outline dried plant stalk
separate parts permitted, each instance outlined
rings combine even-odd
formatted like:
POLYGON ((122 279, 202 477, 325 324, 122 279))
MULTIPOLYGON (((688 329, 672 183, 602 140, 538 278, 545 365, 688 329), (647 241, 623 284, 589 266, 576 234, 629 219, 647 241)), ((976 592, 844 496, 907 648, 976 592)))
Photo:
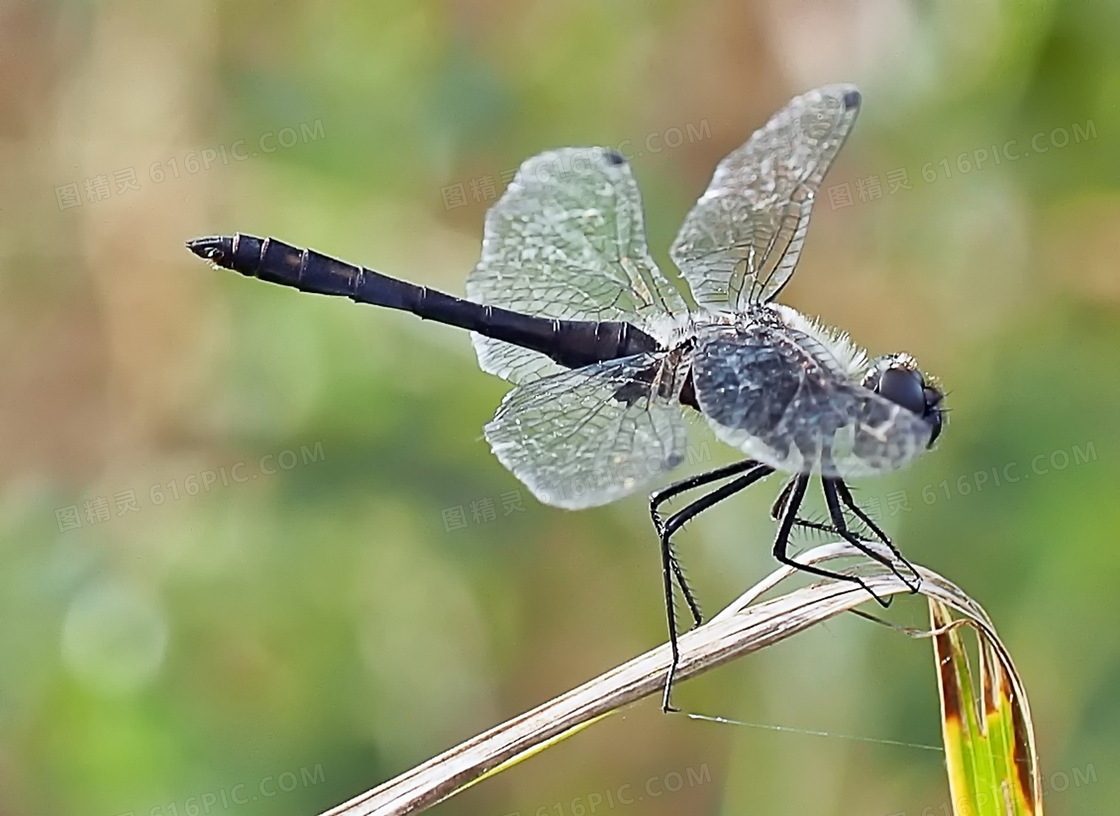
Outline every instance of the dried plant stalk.
MULTIPOLYGON (((666 643, 530 711, 509 720, 326 812, 323 816, 398 816, 420 812, 482 779, 516 763, 637 700, 661 692, 671 653, 666 643)), ((762 602, 758 598, 798 571, 784 566, 756 585, 705 624, 680 636, 680 661, 676 677, 681 681, 783 640, 811 626, 870 601, 866 591, 852 583, 826 580, 762 602)), ((880 598, 910 591, 901 580, 845 543, 822 545, 802 554, 799 560, 813 564, 840 558, 862 558, 850 571, 859 575, 880 598)), ((922 578, 921 593, 957 610, 981 630, 995 637, 994 628, 982 608, 951 582, 926 568, 916 567, 922 578)))

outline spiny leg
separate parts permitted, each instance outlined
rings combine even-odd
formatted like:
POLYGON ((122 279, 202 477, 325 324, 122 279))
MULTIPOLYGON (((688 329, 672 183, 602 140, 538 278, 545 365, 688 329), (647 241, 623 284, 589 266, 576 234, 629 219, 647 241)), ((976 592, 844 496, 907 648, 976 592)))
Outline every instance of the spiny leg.
POLYGON ((724 466, 680 480, 655 491, 650 495, 649 500, 650 513, 656 527, 660 531, 662 524, 660 513, 660 506, 681 493, 743 472, 751 469, 761 464, 755 460, 747 459, 724 466))
MULTIPOLYGON (((842 535, 842 531, 831 525, 799 517, 794 517, 793 526, 827 533, 834 535, 842 535)), ((775 521, 779 521, 785 511, 785 507, 794 484, 794 480, 790 480, 783 488, 771 508, 771 516, 775 521)))
MULTIPOLYGON (((664 503, 683 492, 735 475, 752 468, 760 463, 753 460, 744 460, 683 479, 673 483, 652 493, 649 498, 650 517, 660 538, 664 526, 660 512, 660 508, 664 503)), ((669 565, 693 617, 695 625, 700 625, 703 619, 701 610, 688 584, 682 567, 671 548, 669 554, 669 565)))
POLYGON ((843 531, 832 525, 799 517, 794 520, 794 526, 798 527, 831 534, 843 536, 843 531))
MULTIPOLYGON (((917 591, 921 579, 914 568, 897 549, 886 535, 855 502, 850 491, 841 479, 833 477, 822 477, 822 487, 833 525, 829 525, 798 517, 794 519, 793 526, 825 532, 838 535, 861 551, 888 568, 913 591, 917 591), (879 538, 916 579, 916 583, 912 583, 900 574, 895 563, 865 545, 870 540, 850 530, 840 508, 841 501, 868 527, 872 534, 879 538)), ((772 507, 771 514, 776 521, 783 514, 796 480, 791 480, 783 489, 772 507)))
POLYGON ((883 607, 889 606, 891 597, 883 598, 876 594, 859 576, 849 575, 831 571, 812 565, 799 562, 790 557, 787 551, 790 533, 797 520, 797 513, 805 496, 810 474, 798 474, 791 480, 789 488, 782 491, 786 496, 786 500, 783 504, 779 529, 773 545, 773 555, 781 563, 824 578, 854 582, 863 588, 883 607))
POLYGON ((894 547, 890 539, 884 531, 871 519, 869 515, 858 506, 851 491, 843 480, 837 477, 832 479, 838 496, 845 506, 864 523, 881 542, 891 548, 892 551, 901 556, 894 547))
MULTIPOLYGON (((738 493, 774 471, 771 467, 752 461, 750 470, 732 481, 701 497, 675 513, 666 521, 659 532, 663 566, 664 589, 672 658, 667 674, 663 696, 662 707, 665 712, 678 710, 671 706, 670 698, 673 680, 679 661, 678 636, 675 617, 671 571, 673 562, 671 536, 685 524, 701 512, 738 493)), ((718 476, 707 480, 713 482, 718 476)), ((725 471, 735 466, 728 466, 725 471)))
MULTIPOLYGON (((917 591, 921 581, 921 577, 913 566, 901 553, 886 534, 856 503, 850 489, 840 477, 833 480, 837 494, 845 506, 853 512, 892 553, 911 573, 915 579, 915 584, 911 591, 917 591)), ((911 585, 899 574, 899 578, 909 585, 911 585)), ((892 570, 897 575, 897 571, 892 566, 892 570)))
POLYGON ((777 522, 784 514, 786 505, 788 501, 796 480, 792 479, 783 486, 771 509, 771 518, 777 522))
POLYGON ((687 581, 686 575, 680 562, 675 553, 670 549, 669 556, 673 574, 681 590, 694 622, 694 627, 700 625, 703 621, 703 612, 687 581))
MULTIPOLYGON (((794 479, 785 484, 771 508, 771 518, 778 522, 782 516, 791 491, 794 485, 794 479)), ((841 530, 832 525, 800 517, 794 518, 793 526, 829 533, 835 535, 841 535, 841 530)))
POLYGON ((672 679, 679 661, 679 652, 675 616, 673 590, 672 554, 662 541, 661 549, 664 597, 665 601, 671 649, 671 661, 663 693, 662 706, 663 712, 678 711, 670 703, 669 696, 672 679))
POLYGON ((848 530, 846 521, 832 478, 822 476, 821 483, 830 517, 840 536, 847 542, 879 563, 887 567, 901 580, 906 583, 890 558, 868 547, 865 541, 848 530))
MULTIPOLYGON (((839 530, 839 534, 849 543, 876 561, 884 565, 909 588, 912 592, 916 592, 920 583, 920 576, 917 584, 911 584, 900 572, 894 561, 888 557, 867 546, 863 540, 848 531, 835 484, 832 478, 822 477, 822 487, 831 518, 839 530)), ((916 575, 915 569, 894 549, 895 555, 916 575)))

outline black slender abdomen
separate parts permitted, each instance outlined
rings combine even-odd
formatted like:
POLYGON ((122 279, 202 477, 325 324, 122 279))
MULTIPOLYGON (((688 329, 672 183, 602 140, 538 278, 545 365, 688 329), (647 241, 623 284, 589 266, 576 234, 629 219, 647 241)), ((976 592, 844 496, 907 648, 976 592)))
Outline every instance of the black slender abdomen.
POLYGON ((272 238, 262 238, 238 233, 232 236, 220 236, 196 239, 186 244, 191 251, 217 265, 248 276, 314 293, 348 297, 354 301, 410 312, 420 317, 466 329, 542 353, 565 367, 574 368, 660 349, 654 338, 629 323, 618 321, 579 321, 544 318, 477 303, 391 277, 306 249, 297 248, 272 238))

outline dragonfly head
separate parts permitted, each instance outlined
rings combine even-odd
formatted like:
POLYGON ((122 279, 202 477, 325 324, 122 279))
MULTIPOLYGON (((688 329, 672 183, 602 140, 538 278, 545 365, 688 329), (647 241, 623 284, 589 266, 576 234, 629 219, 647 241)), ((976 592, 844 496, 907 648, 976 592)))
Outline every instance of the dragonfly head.
POLYGON ((863 386, 921 417, 930 426, 931 434, 927 445, 931 447, 940 434, 946 419, 946 411, 942 405, 944 393, 934 381, 923 374, 912 356, 904 352, 880 356, 875 360, 862 381, 863 386))

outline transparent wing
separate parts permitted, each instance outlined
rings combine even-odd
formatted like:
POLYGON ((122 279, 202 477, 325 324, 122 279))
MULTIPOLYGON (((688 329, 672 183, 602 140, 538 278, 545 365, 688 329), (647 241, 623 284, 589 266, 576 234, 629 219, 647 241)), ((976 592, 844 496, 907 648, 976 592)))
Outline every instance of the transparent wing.
POLYGON ((834 85, 813 90, 795 98, 718 165, 708 189, 688 215, 672 247, 671 256, 688 281, 697 303, 712 310, 742 311, 747 303, 771 300, 790 278, 800 255, 815 196, 828 169, 843 144, 857 116, 861 95, 852 85, 834 85))
MULTIPOLYGON (((467 278, 467 295, 471 300, 531 314, 560 319, 629 321, 645 329, 660 315, 688 312, 682 296, 656 267, 647 250, 640 196, 628 164, 618 153, 602 147, 564 149, 545 153, 525 161, 503 196, 487 215, 481 260, 467 278)), ((481 368, 516 383, 564 370, 543 355, 473 334, 473 340, 481 368)))
POLYGON ((518 386, 505 397, 493 419, 485 426, 485 435, 498 459, 544 503, 571 509, 602 505, 629 494, 660 474, 680 464, 686 448, 686 430, 678 401, 681 385, 664 355, 643 354, 569 371, 518 386))
POLYGON ((789 472, 818 471, 828 476, 856 477, 886 472, 908 464, 926 449, 932 429, 917 415, 850 380, 816 340, 798 331, 759 326, 714 328, 701 333, 693 357, 693 377, 698 404, 719 439, 774 467, 789 472))

